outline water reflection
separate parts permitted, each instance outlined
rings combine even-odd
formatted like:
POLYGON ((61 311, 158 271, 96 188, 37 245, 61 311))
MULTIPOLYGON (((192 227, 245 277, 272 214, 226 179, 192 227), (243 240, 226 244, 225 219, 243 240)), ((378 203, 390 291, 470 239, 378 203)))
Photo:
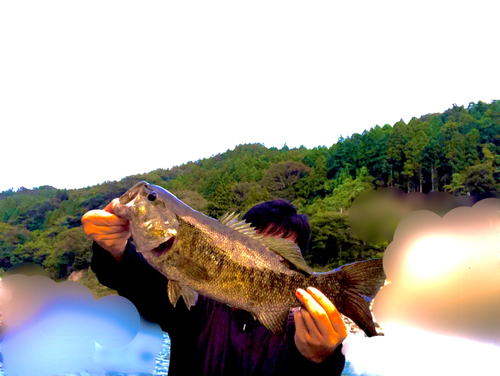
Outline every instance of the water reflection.
MULTIPOLYGON (((105 374, 108 376, 166 376, 168 372, 169 363, 170 347, 170 339, 167 333, 163 332, 163 343, 161 351, 156 358, 156 365, 155 369, 153 373, 127 373, 111 372, 105 374)), ((93 374, 84 372, 78 373, 68 373, 52 376, 94 376, 93 374)), ((3 360, 1 352, 1 342, 0 345, 0 376, 7 376, 3 369, 3 360)), ((32 376, 30 375, 18 375, 21 376, 32 376)))
MULTIPOLYGON (((113 372, 107 373, 107 376, 166 376, 168 373, 169 362, 170 348, 170 339, 167 333, 163 332, 163 339, 164 339, 161 351, 156 358, 156 368, 152 374, 142 373, 119 373, 113 372)), ((53 375, 56 376, 94 376, 89 373, 67 373, 60 375, 53 375)), ((0 344, 0 376, 9 376, 4 373, 2 364, 3 360, 1 356, 1 342, 0 344)), ((348 372, 348 362, 346 362, 346 366, 341 376, 348 376, 352 375, 348 372)), ((19 375, 22 376, 29 376, 27 375, 19 375)))

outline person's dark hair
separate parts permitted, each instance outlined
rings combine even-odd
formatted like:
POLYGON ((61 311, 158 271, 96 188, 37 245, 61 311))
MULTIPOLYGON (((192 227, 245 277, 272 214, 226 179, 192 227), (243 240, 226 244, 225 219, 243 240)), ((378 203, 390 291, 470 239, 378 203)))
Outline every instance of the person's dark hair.
POLYGON ((259 233, 264 231, 269 235, 282 235, 284 238, 292 234, 297 236, 296 242, 304 255, 306 253, 310 239, 310 228, 307 216, 302 214, 297 214, 297 209, 289 202, 282 199, 268 201, 254 206, 245 213, 242 218, 251 224, 259 233))

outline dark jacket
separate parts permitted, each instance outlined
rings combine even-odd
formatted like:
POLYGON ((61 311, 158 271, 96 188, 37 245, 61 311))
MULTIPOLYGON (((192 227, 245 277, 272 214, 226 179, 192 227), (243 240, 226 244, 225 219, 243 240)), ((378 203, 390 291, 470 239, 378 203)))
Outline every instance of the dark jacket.
POLYGON ((274 335, 258 322, 247 311, 237 310, 206 297, 200 296, 195 306, 188 310, 181 297, 175 309, 169 301, 167 293, 168 279, 147 263, 140 253, 136 252, 134 246, 129 243, 121 261, 117 262, 109 253, 94 242, 91 267, 101 283, 115 290, 135 304, 141 315, 148 320, 159 323, 163 331, 168 332, 171 340, 169 375, 239 375, 302 375, 314 372, 323 375, 341 375, 345 362, 340 345, 332 356, 320 364, 308 361, 297 349, 294 343, 295 326, 292 313, 288 321, 286 335, 280 337, 274 335))

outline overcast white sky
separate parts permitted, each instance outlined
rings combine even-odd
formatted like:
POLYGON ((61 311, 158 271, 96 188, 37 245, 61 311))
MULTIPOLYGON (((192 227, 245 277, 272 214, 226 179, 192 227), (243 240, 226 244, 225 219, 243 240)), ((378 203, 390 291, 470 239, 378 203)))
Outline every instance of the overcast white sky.
POLYGON ((232 149, 238 144, 259 142, 268 147, 331 146, 342 135, 346 136, 375 126, 434 112, 441 112, 456 104, 499 99, 500 77, 498 67, 499 3, 495 1, 405 1, 230 1, 57 1, 0 2, 0 127, 0 189, 49 185, 59 188, 79 188, 204 158, 232 149))

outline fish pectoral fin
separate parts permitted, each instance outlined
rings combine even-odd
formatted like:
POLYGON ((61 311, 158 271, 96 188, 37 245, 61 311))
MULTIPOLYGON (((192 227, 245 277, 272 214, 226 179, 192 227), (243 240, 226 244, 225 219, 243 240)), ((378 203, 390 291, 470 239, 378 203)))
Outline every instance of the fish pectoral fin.
POLYGON ((184 272, 191 278, 197 280, 208 280, 209 276, 208 272, 206 268, 198 264, 192 259, 182 255, 178 254, 174 256, 170 260, 171 265, 180 269, 184 272))
POLYGON ((259 322, 275 335, 280 336, 284 334, 285 330, 286 323, 289 315, 289 310, 282 312, 266 312, 256 315, 259 322))
POLYGON ((300 271, 302 271, 309 275, 312 275, 313 271, 306 263, 303 257, 299 247, 293 242, 289 240, 282 238, 266 237, 261 240, 270 250, 278 254, 293 265, 300 271))
POLYGON ((180 296, 182 296, 187 308, 190 310, 191 306, 194 306, 196 302, 199 294, 187 286, 183 285, 176 281, 168 280, 168 293, 169 299, 173 306, 175 307, 180 296))

